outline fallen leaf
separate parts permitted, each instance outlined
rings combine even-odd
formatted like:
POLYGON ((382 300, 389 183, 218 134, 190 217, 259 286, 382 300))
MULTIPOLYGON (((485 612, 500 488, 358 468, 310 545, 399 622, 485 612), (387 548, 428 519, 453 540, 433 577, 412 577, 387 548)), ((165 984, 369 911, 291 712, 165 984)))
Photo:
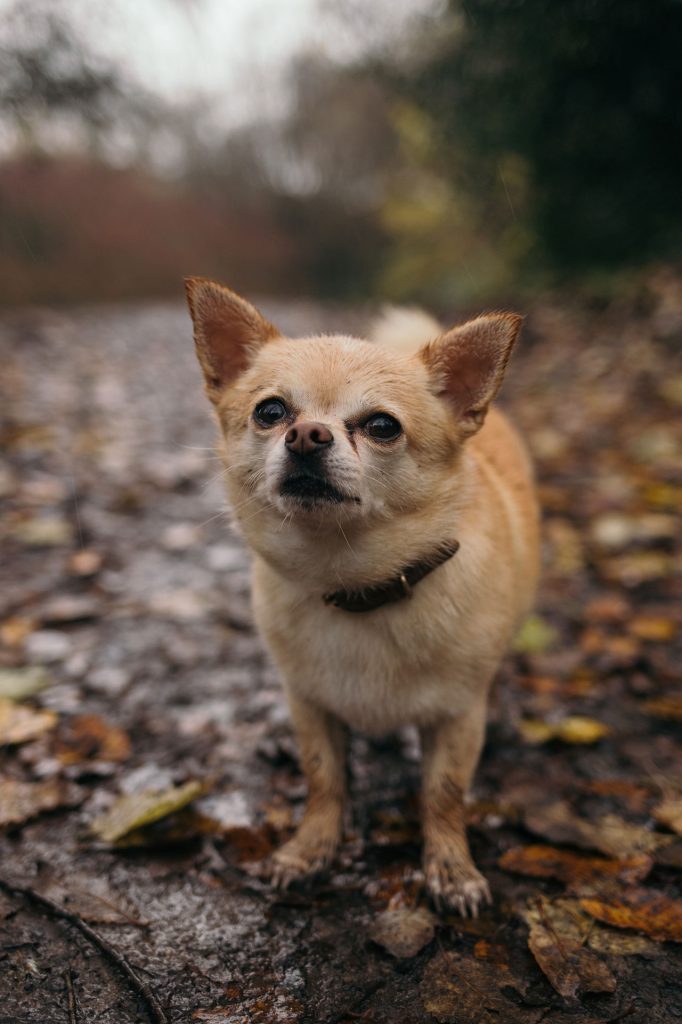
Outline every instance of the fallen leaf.
POLYGON ((586 622, 613 623, 620 623, 626 620, 632 611, 630 605, 621 594, 609 593, 595 598, 587 603, 584 610, 584 618, 586 622))
POLYGON ((531 615, 526 618, 513 642, 513 648, 517 653, 530 654, 540 654, 546 651, 557 640, 557 632, 553 627, 538 615, 531 615))
POLYGON ((637 813, 643 811, 647 805, 650 797, 650 790, 623 779, 598 779, 594 780, 585 780, 581 787, 587 792, 601 796, 614 797, 624 802, 630 810, 637 813))
POLYGON ((540 1019, 544 1011, 540 1008, 520 1007, 503 993, 506 988, 518 989, 519 985, 508 967, 497 963, 466 956, 460 953, 443 951, 436 954, 426 966, 420 986, 423 1007, 441 1024, 450 1024, 457 1021, 474 1021, 479 1024, 532 1024, 540 1019))
POLYGON ((551 571, 559 575, 566 576, 574 575, 584 569, 584 555, 582 539, 580 533, 569 520, 558 518, 550 518, 545 524, 545 532, 550 544, 551 571))
POLYGON ((606 657, 616 664, 628 666, 639 657, 641 650, 641 645, 636 637, 628 635, 613 635, 594 627, 588 627, 582 634, 580 638, 580 647, 584 654, 606 657))
POLYGON ((519 723, 519 731, 523 739, 528 743, 538 745, 553 740, 559 740, 568 744, 584 745, 596 743, 610 733, 610 728, 594 719, 582 716, 568 716, 555 723, 552 723, 537 719, 522 719, 519 723))
POLYGON ((71 544, 73 537, 73 529, 70 521, 56 517, 37 517, 18 523, 13 527, 11 532, 14 537, 22 543, 28 546, 41 547, 54 547, 71 544))
POLYGON ((19 701, 38 693, 48 686, 50 679, 48 672, 42 667, 35 666, 22 668, 0 668, 0 699, 15 701, 19 701))
POLYGON ((677 632, 677 623, 672 619, 660 616, 646 615, 640 615, 631 620, 627 626, 628 630, 640 639, 655 642, 666 642, 674 638, 677 632))
POLYGON ((251 1020, 250 1016, 234 1007, 225 1006, 208 1009, 198 1009, 193 1011, 191 1019, 199 1024, 251 1024, 251 1020))
POLYGON ((682 900, 671 900, 663 894, 640 888, 627 891, 621 894, 619 899, 614 898, 607 901, 595 898, 585 898, 580 900, 580 907, 598 920, 618 928, 638 930, 657 941, 669 941, 682 942, 682 900))
POLYGON ((659 483, 657 482, 646 485, 643 489, 643 497, 648 504, 656 508, 664 508, 678 511, 682 504, 682 486, 677 486, 673 484, 659 483))
POLYGON ((656 698, 643 702, 642 707, 645 712, 653 716, 680 721, 682 721, 682 693, 674 693, 662 697, 656 698))
POLYGON ((669 845, 657 850, 654 858, 656 863, 668 867, 682 869, 682 841, 673 841, 669 845))
POLYGON ((660 947, 652 940, 644 936, 623 933, 599 924, 581 908, 579 898, 560 897, 555 899, 532 900, 520 910, 520 915, 529 927, 538 922, 542 922, 561 937, 565 937, 569 943, 587 948, 597 953, 612 953, 618 955, 645 955, 651 957, 660 956, 660 947))
POLYGON ((654 581, 667 576, 673 571, 674 565, 672 557, 665 552, 657 551, 636 551, 599 562, 599 567, 603 575, 607 580, 619 583, 627 587, 634 587, 646 582, 654 581))
POLYGON ((23 782, 8 778, 0 778, 0 826, 19 824, 43 812, 65 806, 77 806, 84 798, 83 791, 58 779, 52 779, 37 783, 23 782))
POLYGON ((435 932, 436 918, 428 909, 422 907, 414 909, 405 908, 385 910, 376 917, 369 928, 369 939, 381 946, 396 958, 410 958, 415 956, 433 939, 435 932))
POLYGON ((5 646, 14 648, 21 646, 26 638, 37 628, 37 624, 35 620, 30 618, 19 616, 14 616, 7 619, 0 624, 0 640, 5 646))
POLYGON ((682 797, 667 798, 653 810, 653 815, 656 821, 682 836, 682 797))
POLYGON ((538 899, 529 915, 530 930, 528 940, 528 946, 539 966, 557 992, 566 998, 573 998, 584 992, 613 992, 616 987, 616 980, 606 964, 593 952, 567 934, 560 932, 545 911, 545 901, 538 899))
POLYGON ((553 803, 529 808, 524 815, 524 823, 529 830, 555 843, 572 845, 588 849, 594 849, 613 857, 624 858, 639 854, 651 854, 660 846, 669 843, 669 837, 648 830, 640 826, 631 824, 614 814, 607 815, 593 823, 574 814, 567 802, 559 801, 553 803))
POLYGON ((90 923, 111 924, 132 924, 145 927, 148 923, 140 918, 137 908, 133 905, 123 906, 124 901, 118 893, 110 889, 107 879, 102 875, 64 880, 50 876, 46 878, 41 875, 40 893, 72 911, 90 923))
POLYGON ((0 745, 20 744, 33 739, 54 728, 57 722, 57 716, 55 712, 47 710, 36 710, 23 706, 19 706, 7 699, 0 699, 0 745))
POLYGON ((76 595, 64 594, 53 598, 47 602, 39 610, 40 621, 46 625, 57 625, 89 621, 98 617, 101 613, 101 605, 99 600, 86 594, 76 595))
POLYGON ((649 856, 642 854, 623 859, 597 857, 542 845, 532 845, 508 850, 498 860, 499 866, 508 871, 533 877, 555 878, 572 888, 598 884, 603 881, 616 880, 631 883, 640 881, 650 873, 653 862, 649 856))
POLYGON ((108 723, 98 715, 88 714, 64 720, 56 750, 56 755, 62 764, 69 765, 78 764, 89 759, 94 759, 113 762, 122 762, 130 757, 132 750, 129 737, 123 730, 108 723))
POLYGON ((135 830, 160 820, 184 807, 197 797, 205 790, 201 782, 194 780, 177 787, 172 787, 163 791, 151 790, 121 797, 107 813, 92 822, 92 831, 105 842, 113 843, 135 830))
POLYGON ((67 568, 69 573, 76 576, 87 577, 96 575, 101 567, 103 560, 103 556, 95 550, 86 548, 83 548, 71 554, 67 563, 67 568))
POLYGON ((270 856, 274 845, 268 828, 239 826, 234 826, 223 831, 224 840, 229 844, 231 854, 239 864, 259 862, 270 856))

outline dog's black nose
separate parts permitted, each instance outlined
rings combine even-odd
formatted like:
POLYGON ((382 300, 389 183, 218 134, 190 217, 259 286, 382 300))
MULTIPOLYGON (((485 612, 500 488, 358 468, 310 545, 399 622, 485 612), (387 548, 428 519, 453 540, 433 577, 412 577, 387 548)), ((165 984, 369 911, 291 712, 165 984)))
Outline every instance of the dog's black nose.
POLYGON ((323 424, 315 422, 302 422, 294 425, 288 430, 285 436, 285 445, 290 452, 300 455, 306 455, 320 451, 332 444, 334 439, 330 430, 323 424))

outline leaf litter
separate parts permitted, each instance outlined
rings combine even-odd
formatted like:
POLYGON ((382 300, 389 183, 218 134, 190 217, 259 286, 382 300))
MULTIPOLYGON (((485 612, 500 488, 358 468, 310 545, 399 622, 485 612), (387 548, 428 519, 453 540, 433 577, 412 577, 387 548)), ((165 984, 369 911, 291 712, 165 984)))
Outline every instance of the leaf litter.
POLYGON ((134 794, 127 794, 119 798, 107 813, 94 820, 91 825, 92 832, 105 843, 116 843, 124 839, 134 832, 178 812, 204 793, 205 787, 201 781, 192 780, 179 787, 171 787, 164 790, 148 790, 134 794))

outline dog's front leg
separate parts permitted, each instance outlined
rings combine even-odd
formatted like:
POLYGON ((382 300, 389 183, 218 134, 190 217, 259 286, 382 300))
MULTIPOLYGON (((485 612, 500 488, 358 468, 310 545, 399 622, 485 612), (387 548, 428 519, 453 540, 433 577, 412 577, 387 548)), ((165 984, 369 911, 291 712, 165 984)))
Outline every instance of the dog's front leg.
POLYGON ((465 916, 470 912, 476 918, 480 906, 491 901, 488 883, 476 868, 471 857, 466 834, 464 801, 478 761, 484 737, 486 717, 486 702, 478 700, 469 710, 443 722, 420 730, 423 761, 422 806, 424 838, 424 867, 427 886, 437 907, 450 907, 465 916))
POLYGON ((339 719, 310 702, 290 695, 289 700, 293 722, 299 745, 300 761, 308 786, 308 795, 304 816, 293 838, 273 855, 273 883, 285 889, 292 881, 312 874, 324 868, 333 858, 341 838, 346 790, 346 728, 339 719))

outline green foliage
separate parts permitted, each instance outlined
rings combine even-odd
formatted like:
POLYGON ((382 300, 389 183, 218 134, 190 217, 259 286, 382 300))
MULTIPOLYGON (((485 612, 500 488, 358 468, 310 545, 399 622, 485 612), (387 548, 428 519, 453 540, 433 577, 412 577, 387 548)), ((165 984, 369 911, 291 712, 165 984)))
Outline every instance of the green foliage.
POLYGON ((406 84, 406 92, 428 116, 433 136, 428 164, 441 175, 459 202, 470 201, 474 219, 505 259, 524 267, 546 266, 559 274, 628 266, 673 255, 682 241, 682 192, 678 178, 682 161, 682 128, 680 101, 682 90, 682 5, 676 0, 565 0, 560 5, 546 0, 451 0, 441 41, 433 55, 406 84))

